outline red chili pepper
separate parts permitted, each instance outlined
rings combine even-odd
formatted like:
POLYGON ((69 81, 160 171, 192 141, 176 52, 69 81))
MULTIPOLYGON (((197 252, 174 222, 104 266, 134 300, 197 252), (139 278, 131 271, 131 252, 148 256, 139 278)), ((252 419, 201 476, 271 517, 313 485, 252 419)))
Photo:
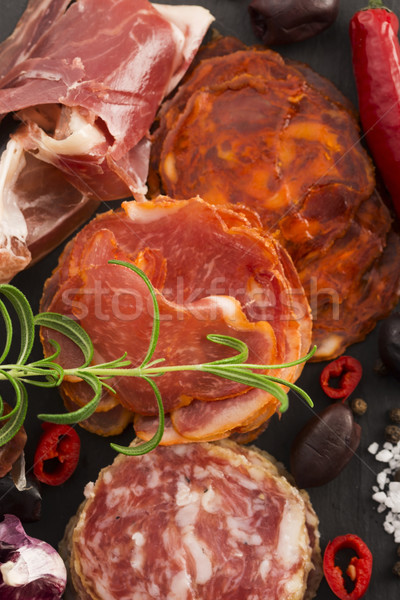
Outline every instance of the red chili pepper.
POLYGON ((323 568, 325 577, 329 586, 334 594, 341 600, 357 600, 364 595, 368 587, 371 577, 373 560, 371 552, 365 543, 357 536, 353 534, 346 534, 348 535, 339 536, 329 543, 325 550, 323 561, 323 568), (350 564, 351 568, 350 573, 355 572, 355 584, 352 591, 348 592, 345 587, 342 570, 335 563, 336 554, 343 549, 351 549, 358 555, 351 559, 350 564))
POLYGON ((320 375, 320 383, 323 390, 330 398, 337 399, 342 399, 344 402, 354 390, 360 381, 362 374, 362 366, 358 360, 350 356, 343 355, 325 366, 320 375), (339 383, 338 387, 331 387, 330 382, 330 378, 339 378, 339 383))
POLYGON ((400 218, 400 47, 398 37, 399 22, 395 14, 384 6, 380 0, 370 0, 368 7, 356 13, 350 21, 350 34, 353 56, 353 66, 358 94, 360 118, 369 148, 376 164, 381 172, 385 184, 391 196, 397 213, 400 218))
POLYGON ((37 447, 34 458, 34 473, 38 480, 44 483, 55 486, 64 483, 73 473, 78 463, 80 450, 80 439, 76 431, 71 426, 47 423, 43 423, 42 426, 44 430, 37 447), (56 466, 52 465, 51 470, 46 470, 46 461, 57 459, 56 466))

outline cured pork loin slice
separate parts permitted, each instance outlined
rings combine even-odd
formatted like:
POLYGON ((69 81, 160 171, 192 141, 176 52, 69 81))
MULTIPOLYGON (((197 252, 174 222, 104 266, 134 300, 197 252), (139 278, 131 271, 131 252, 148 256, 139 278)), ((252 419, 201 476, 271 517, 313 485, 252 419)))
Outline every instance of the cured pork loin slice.
POLYGON ((306 66, 285 60, 273 51, 242 47, 235 50, 235 44, 222 38, 213 44, 172 98, 165 102, 159 113, 153 139, 150 182, 154 193, 162 192, 180 197, 199 193, 206 201, 220 206, 227 203, 244 204, 259 213, 265 231, 279 240, 292 257, 312 308, 314 325, 314 341, 319 344, 314 359, 327 359, 339 355, 350 344, 360 340, 371 330, 378 319, 386 315, 397 302, 399 294, 400 272, 398 261, 388 262, 382 254, 392 255, 396 234, 390 233, 391 217, 376 188, 372 163, 360 143, 358 125, 351 105, 333 85, 306 66), (384 296, 376 295, 376 282, 380 280, 385 291, 384 296), (362 311, 357 305, 362 300, 362 311))
POLYGON ((218 443, 204 443, 158 449, 142 457, 119 456, 112 465, 102 470, 96 483, 86 486, 86 501, 67 529, 62 551, 70 568, 73 585, 80 600, 130 600, 137 597, 143 600, 242 600, 247 597, 256 600, 310 600, 315 594, 321 578, 321 560, 319 544, 318 521, 307 494, 298 490, 285 478, 282 468, 268 455, 254 448, 244 448, 232 442, 225 441, 218 443))
MULTIPOLYGON (((110 258, 135 263, 148 275, 155 289, 160 312, 160 336, 153 359, 165 358, 167 364, 183 365, 209 362, 231 356, 233 350, 207 340, 209 334, 229 335, 243 340, 249 347, 249 363, 277 365, 297 360, 308 352, 311 336, 311 322, 309 306, 291 260, 278 243, 266 237, 257 226, 258 219, 251 212, 214 207, 198 198, 176 201, 162 197, 154 201, 143 203, 125 202, 119 210, 102 214, 91 221, 68 245, 55 271, 45 285, 41 309, 69 315, 82 325, 94 343, 96 363, 111 361, 126 352, 133 365, 140 365, 146 354, 152 330, 153 310, 150 293, 142 279, 126 267, 108 264, 110 258)), ((172 431, 166 433, 163 443, 179 443, 183 440, 212 440, 227 437, 238 428, 256 429, 278 409, 278 402, 270 394, 202 372, 184 371, 178 375, 167 373, 157 380, 172 431)), ((111 382, 117 393, 116 398, 104 393, 98 412, 109 412, 119 403, 137 416, 139 436, 148 437, 139 419, 146 417, 146 431, 157 425, 158 409, 152 390, 143 379, 123 377, 111 382)), ((48 356, 52 351, 48 338, 57 338, 61 345, 60 360, 65 367, 78 366, 82 357, 75 345, 45 328, 42 334, 45 352, 48 356)), ((67 406, 85 404, 91 396, 90 388, 83 382, 68 381, 61 385, 67 406)), ((296 366, 274 369, 271 374, 295 382, 303 367, 296 366)), ((88 428, 96 431, 96 421, 92 419, 88 428)), ((99 424, 99 433, 106 433, 99 424)))
POLYGON ((148 132, 162 99, 174 88, 186 71, 213 17, 202 7, 153 6, 146 0, 79 0, 73 3, 63 0, 30 0, 13 34, 0 45, 0 118, 11 112, 21 123, 2 158, 0 169, 0 281, 8 281, 28 264, 51 250, 92 214, 100 201, 124 198, 134 194, 141 199, 146 191, 150 144, 148 132), (29 196, 25 187, 21 198, 20 180, 28 171, 32 182, 29 196), (34 157, 34 174, 32 170, 33 159, 24 157, 28 153, 34 157), (37 228, 42 221, 40 234, 37 228))

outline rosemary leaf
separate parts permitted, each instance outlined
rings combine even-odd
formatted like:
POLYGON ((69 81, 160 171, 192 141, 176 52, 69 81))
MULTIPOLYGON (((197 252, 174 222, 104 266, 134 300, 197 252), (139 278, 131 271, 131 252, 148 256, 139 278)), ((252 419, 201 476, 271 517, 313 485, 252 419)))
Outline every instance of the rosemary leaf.
POLYGON ((309 405, 312 409, 314 406, 314 404, 312 400, 308 394, 301 388, 295 384, 284 379, 275 377, 270 375, 268 375, 268 377, 271 382, 275 382, 284 386, 288 387, 293 391, 299 394, 309 405))
POLYGON ((45 357, 35 362, 36 365, 40 365, 44 364, 51 363, 59 356, 61 351, 61 347, 59 343, 55 340, 51 340, 52 345, 55 350, 52 356, 45 357))
POLYGON ((4 349, 2 354, 0 357, 0 365, 8 355, 11 346, 13 331, 12 321, 8 311, 4 303, 0 299, 0 311, 3 318, 6 330, 6 337, 4 349))
POLYGON ((110 260, 109 263, 126 267, 130 269, 139 275, 146 285, 151 295, 153 306, 153 323, 151 337, 148 349, 145 357, 140 367, 146 366, 153 356, 158 341, 160 325, 159 307, 154 289, 147 275, 140 269, 136 265, 122 261, 116 260, 110 260))
MULTIPOLYGON (((94 351, 92 342, 89 336, 83 328, 76 322, 72 319, 66 316, 56 313, 49 312, 45 313, 40 313, 34 317, 34 325, 43 326, 57 331, 67 337, 77 345, 83 353, 84 361, 80 368, 88 366, 92 360, 94 351)), ((60 346, 50 339, 50 341, 55 348, 60 346)))
MULTIPOLYGON (((35 333, 34 328, 34 319, 31 307, 24 294, 14 286, 6 284, 2 284, 0 287, 0 292, 10 301, 18 316, 20 327, 20 352, 17 360, 17 364, 24 364, 30 355, 33 346, 35 333)), ((4 316, 3 307, 0 307, 4 316)))
MULTIPOLYGON (((4 365, 0 369, 0 379, 7 380, 13 386, 16 396, 16 405, 8 415, 3 415, 3 401, 0 395, 0 420, 7 421, 0 433, 0 447, 8 442, 16 433, 24 421, 27 405, 26 383, 42 387, 58 387, 67 375, 79 378, 91 386, 94 393, 93 398, 84 406, 71 413, 57 414, 39 414, 39 418, 53 423, 72 424, 89 418, 97 408, 101 398, 103 389, 115 394, 113 387, 106 382, 111 378, 124 376, 139 377, 145 380, 153 389, 159 412, 159 425, 156 433, 149 441, 130 447, 110 444, 116 451, 133 456, 144 454, 154 449, 160 442, 163 436, 165 416, 161 395, 154 379, 168 372, 201 371, 226 379, 235 381, 251 388, 259 388, 274 396, 280 403, 280 411, 284 412, 288 406, 288 396, 282 386, 286 386, 298 393, 312 405, 311 399, 301 388, 280 378, 256 371, 289 367, 305 362, 315 352, 315 348, 305 357, 286 364, 274 365, 247 364, 249 349, 243 341, 230 336, 211 334, 206 337, 209 341, 232 348, 237 353, 233 356, 203 364, 165 365, 165 358, 152 359, 158 340, 160 328, 160 314, 155 290, 146 275, 136 265, 116 260, 109 262, 132 270, 142 278, 150 292, 153 304, 153 324, 151 338, 145 358, 140 366, 133 367, 125 352, 121 357, 102 364, 92 365, 94 350, 90 337, 78 323, 68 317, 55 313, 41 313, 34 317, 28 301, 19 290, 10 285, 0 285, 0 290, 12 304, 19 318, 21 329, 21 347, 17 363, 4 365), (26 365, 33 346, 35 325, 46 327, 67 336, 81 350, 84 361, 79 367, 64 369, 56 361, 62 350, 56 340, 49 340, 54 348, 53 355, 26 365)), ((0 300, 0 310, 6 327, 6 340, 0 363, 7 357, 11 346, 13 333, 12 322, 5 304, 0 300)))
MULTIPOLYGON (((126 359, 127 355, 126 351, 121 357, 112 361, 104 363, 102 363, 101 367, 105 369, 114 368, 121 368, 131 366, 131 361, 126 359)), ((93 365, 93 369, 97 367, 97 365, 93 365)), ((91 368, 90 366, 89 369, 91 368)))
POLYGON ((87 404, 73 412, 61 414, 39 414, 38 418, 52 423, 61 424, 74 424, 89 418, 95 411, 100 401, 102 393, 102 384, 99 378, 89 373, 85 373, 78 370, 77 375, 92 387, 95 393, 92 399, 87 404))
POLYGON ((254 373, 250 371, 235 368, 222 367, 205 364, 201 370, 221 377, 241 383, 250 387, 254 387, 265 391, 277 398, 280 403, 280 412, 285 412, 288 407, 288 398, 286 393, 278 384, 271 381, 268 376, 254 373))
POLYGON ((215 343, 227 346, 234 349, 240 353, 235 356, 215 361, 207 364, 217 365, 230 364, 244 363, 247 361, 249 352, 247 344, 240 340, 229 336, 213 334, 207 335, 207 339, 215 343))
POLYGON ((130 456, 137 456, 145 454, 156 448, 159 444, 162 438, 164 430, 164 422, 165 420, 164 409, 160 392, 155 382, 151 379, 144 376, 143 379, 149 383, 154 391, 158 406, 159 416, 159 422, 157 431, 150 440, 136 446, 127 447, 112 443, 109 445, 117 452, 130 456))
POLYGON ((27 393, 25 386, 17 380, 8 377, 8 378, 16 393, 16 402, 15 406, 9 414, 1 416, 1 420, 7 419, 6 423, 0 428, 0 446, 2 446, 9 442, 17 433, 23 424, 26 416, 28 404, 27 393))

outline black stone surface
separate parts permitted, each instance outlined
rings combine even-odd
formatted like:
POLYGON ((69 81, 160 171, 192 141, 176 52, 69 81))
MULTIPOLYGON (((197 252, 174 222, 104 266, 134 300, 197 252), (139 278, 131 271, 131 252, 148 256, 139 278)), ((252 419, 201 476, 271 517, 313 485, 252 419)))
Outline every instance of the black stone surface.
MULTIPOLYGON (((357 454, 339 477, 327 485, 309 491, 321 524, 321 545, 324 549, 329 540, 339 535, 351 532, 361 536, 369 546, 374 556, 373 576, 364 600, 398 600, 400 592, 400 579, 392 575, 392 567, 396 560, 396 546, 391 536, 385 533, 382 526, 384 517, 376 512, 376 506, 371 497, 376 474, 382 468, 366 450, 372 441, 383 442, 384 427, 388 424, 387 410, 400 405, 400 382, 393 377, 379 375, 374 369, 378 356, 378 326, 364 341, 349 348, 347 352, 361 361, 363 366, 363 377, 355 394, 368 402, 368 411, 363 417, 357 418, 362 427, 362 438, 357 454)), ((82 500, 84 485, 90 480, 95 480, 100 469, 110 463, 115 455, 109 446, 109 440, 97 437, 79 428, 82 449, 79 467, 69 481, 58 487, 43 486, 42 519, 25 527, 29 534, 46 540, 56 546, 63 535, 64 528, 82 500)), ((308 63, 319 73, 331 79, 343 93, 356 103, 356 96, 351 64, 351 57, 348 28, 351 15, 367 3, 362 0, 342 0, 338 18, 333 26, 318 36, 303 42, 278 48, 283 55, 308 63)), ((288 466, 291 442, 298 431, 311 416, 311 409, 298 398, 291 396, 290 410, 279 421, 275 417, 267 430, 257 441, 257 445, 267 450, 288 466)), ((248 0, 200 0, 216 17, 215 25, 222 34, 239 36, 246 43, 256 43, 247 12, 248 0)), ((29 413, 26 424, 29 438, 27 449, 27 464, 31 467, 34 449, 40 432, 40 423, 36 417, 37 413, 63 410, 57 391, 30 388, 29 413)), ((36 312, 44 282, 56 265, 60 247, 34 267, 18 275, 13 283, 26 293, 36 312)), ((320 389, 319 376, 324 364, 308 364, 305 369, 299 383, 313 398, 317 413, 329 404, 329 400, 320 389)), ((26 4, 26 0, 0 0, 0 40, 11 33, 26 4)), ((323 580, 317 596, 317 600, 331 600, 335 597, 323 580)), ((134 434, 130 429, 114 440, 127 445, 134 434)), ((386 4, 400 13, 399 1, 387 0, 386 4)), ((3 142, 6 135, 4 124, 1 130, 3 142)), ((39 359, 40 353, 39 346, 35 351, 39 359)))

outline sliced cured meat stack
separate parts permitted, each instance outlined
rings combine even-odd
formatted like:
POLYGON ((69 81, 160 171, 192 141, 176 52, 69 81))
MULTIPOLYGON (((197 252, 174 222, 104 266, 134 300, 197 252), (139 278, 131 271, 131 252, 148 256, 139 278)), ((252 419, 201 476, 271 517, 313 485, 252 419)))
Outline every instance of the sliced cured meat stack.
MULTIPOLYGON (((60 104, 68 109, 62 113, 64 128, 50 127, 50 133, 40 121, 38 115, 22 113, 21 118, 34 129, 26 133, 28 150, 35 150, 43 160, 58 164, 76 185, 78 174, 85 192, 96 195, 103 200, 112 199, 112 185, 107 186, 107 179, 117 175, 124 184, 125 196, 129 191, 140 193, 139 180, 144 185, 147 174, 142 164, 149 149, 149 144, 145 142, 149 129, 162 99, 174 88, 187 69, 213 17, 202 7, 190 7, 182 11, 173 6, 164 6, 158 10, 146 0, 79 0, 70 4, 65 12, 55 11, 51 23, 48 10, 42 14, 47 26, 22 59, 17 56, 0 81, 0 106, 3 114, 42 105, 60 104), (85 140, 85 152, 82 157, 80 138, 85 140), (85 158, 88 163, 89 178, 86 182, 85 158), (97 169, 97 185, 92 175, 93 169, 97 169)), ((30 19, 23 17, 17 38, 27 34, 32 25, 30 19)), ((16 53, 19 47, 12 35, 4 44, 3 53, 11 48, 16 53)), ((122 198, 118 188, 114 197, 122 198)), ((37 16, 31 5, 32 18, 37 16)))
POLYGON ((391 216, 376 189, 373 165, 360 143, 358 126, 352 106, 333 85, 304 65, 285 60, 274 51, 248 48, 236 49, 234 43, 222 39, 212 45, 171 99, 165 102, 159 113, 153 137, 150 180, 152 193, 162 192, 177 197, 187 197, 196 193, 209 202, 219 206, 229 203, 245 205, 259 213, 265 231, 279 240, 292 257, 311 305, 314 323, 314 340, 319 344, 314 359, 327 359, 338 355, 351 343, 361 340, 373 327, 377 320, 389 312, 399 298, 400 269, 397 261, 389 262, 382 253, 391 254, 396 234, 391 233, 391 216), (377 296, 374 287, 379 280, 385 291, 384 296, 377 296), (362 297, 362 312, 356 306, 362 297))
MULTIPOLYGON (((155 289, 160 315, 160 335, 153 359, 164 359, 168 365, 188 365, 216 361, 232 355, 232 349, 212 342, 206 337, 213 333, 242 339, 249 348, 249 363, 275 365, 296 361, 308 352, 311 336, 311 321, 308 303, 291 260, 278 243, 265 237, 252 212, 215 207, 198 198, 176 201, 161 197, 145 203, 125 202, 119 210, 102 214, 91 221, 68 245, 55 271, 45 286, 41 309, 68 315, 78 321, 90 335, 94 345, 96 363, 114 360, 125 352, 133 365, 140 365, 146 354, 152 332, 153 310, 150 293, 142 279, 126 267, 109 264, 110 259, 123 260, 137 265, 146 273, 155 289)), ((183 440, 212 440, 226 437, 236 431, 258 429, 279 407, 278 401, 268 393, 200 371, 187 370, 177 375, 168 373, 157 379, 171 431, 165 434, 164 443, 178 443, 183 440)), ((145 437, 158 420, 158 408, 152 391, 147 382, 139 378, 122 377, 111 382, 117 393, 116 397, 103 396, 98 412, 108 412, 119 403, 136 416, 139 436, 145 437)), ((48 338, 56 338, 61 344, 60 360, 65 367, 77 366, 81 360, 80 351, 70 342, 45 329, 42 334, 45 352, 48 356, 52 351, 48 338)), ((66 381, 62 387, 67 406, 85 404, 91 395, 84 382, 66 381)), ((274 369, 271 373, 293 383, 299 375, 302 365, 274 369)), ((95 415, 88 425, 92 431, 97 428, 95 415)))
POLYGON ((139 199, 145 195, 150 148, 149 130, 161 101, 176 85, 187 70, 213 17, 202 7, 153 6, 146 0, 78 0, 74 3, 63 0, 30 0, 26 10, 12 35, 0 45, 0 118, 11 112, 21 123, 1 164, 0 187, 7 181, 12 192, 11 197, 1 197, 2 211, 0 242, 0 262, 1 280, 7 281, 33 259, 38 259, 66 237, 92 213, 100 201, 119 199, 135 194, 139 199), (29 197, 25 192, 20 199, 18 177, 23 174, 26 162, 31 160, 23 157, 25 153, 35 157, 33 183, 29 197), (18 153, 18 167, 14 168, 17 158, 9 159, 9 155, 18 153), (40 220, 43 224, 39 235, 36 228, 40 220), (41 182, 46 182, 47 191, 40 189, 41 182), (26 210, 33 219, 24 219, 26 210))
POLYGON ((62 544, 62 552, 70 569, 72 583, 80 600, 123 600, 134 597, 149 600, 166 598, 178 600, 242 600, 247 597, 256 600, 309 600, 315 596, 322 574, 319 542, 318 521, 307 494, 298 490, 285 478, 282 468, 268 455, 253 448, 243 448, 230 441, 159 448, 143 457, 118 457, 112 465, 102 470, 96 482, 86 488, 86 500, 68 528, 62 544))

